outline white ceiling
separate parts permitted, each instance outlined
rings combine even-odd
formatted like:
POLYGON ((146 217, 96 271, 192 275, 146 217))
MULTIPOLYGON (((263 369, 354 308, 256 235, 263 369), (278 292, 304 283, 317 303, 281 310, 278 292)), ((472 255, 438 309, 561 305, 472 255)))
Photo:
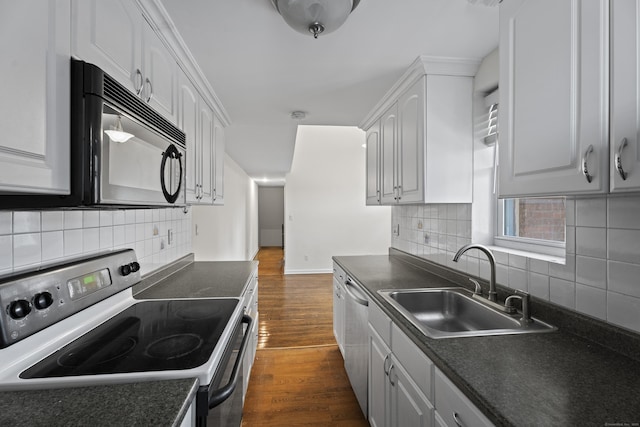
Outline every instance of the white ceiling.
POLYGON ((226 129, 227 152, 250 176, 259 180, 265 178, 282 179, 291 168, 297 123, 289 115, 294 110, 307 111, 307 117, 300 124, 357 126, 418 55, 426 55, 483 59, 498 43, 498 8, 471 4, 466 0, 363 0, 341 28, 317 39, 298 33, 286 25, 269 0, 161 0, 230 117, 231 125, 226 129))

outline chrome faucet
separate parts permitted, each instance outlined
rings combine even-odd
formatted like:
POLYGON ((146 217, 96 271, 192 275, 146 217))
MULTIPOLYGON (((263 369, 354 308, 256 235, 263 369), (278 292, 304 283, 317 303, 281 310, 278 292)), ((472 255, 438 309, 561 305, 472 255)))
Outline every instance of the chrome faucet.
POLYGON ((453 262, 458 262, 461 255, 465 252, 470 249, 477 249, 485 253, 489 261, 490 267, 490 273, 489 290, 488 297, 489 301, 496 302, 497 300, 496 283, 496 263, 495 258, 491 251, 486 247, 479 244, 475 244, 471 243, 464 246, 460 248, 453 258, 453 262))

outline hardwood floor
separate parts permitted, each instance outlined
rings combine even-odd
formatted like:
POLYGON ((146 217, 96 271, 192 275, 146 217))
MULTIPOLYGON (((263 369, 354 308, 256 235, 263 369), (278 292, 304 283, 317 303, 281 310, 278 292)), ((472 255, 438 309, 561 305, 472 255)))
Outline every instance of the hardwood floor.
POLYGON ((368 426, 350 386, 344 367, 342 357, 333 336, 332 319, 332 274, 304 275, 283 275, 283 253, 281 248, 262 248, 256 257, 259 262, 259 343, 245 402, 242 426, 246 427, 261 426, 368 426))

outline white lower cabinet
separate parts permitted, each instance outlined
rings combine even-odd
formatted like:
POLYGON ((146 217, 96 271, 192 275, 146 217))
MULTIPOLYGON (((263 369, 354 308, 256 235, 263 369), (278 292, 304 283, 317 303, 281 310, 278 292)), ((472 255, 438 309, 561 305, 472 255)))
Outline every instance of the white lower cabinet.
POLYGON ((433 406, 430 400, 432 393, 431 378, 433 366, 430 360, 385 316, 375 304, 370 304, 370 311, 369 336, 369 423, 374 427, 391 426, 406 426, 427 427, 433 425, 433 406))
POLYGON ((334 264, 334 272, 333 283, 334 287, 333 292, 333 328, 334 336, 341 352, 341 353, 344 358, 345 311, 345 291, 344 287, 345 273, 340 267, 334 264))
POLYGON ((368 374, 369 422, 372 427, 420 427, 437 426, 441 427, 478 426, 494 426, 480 411, 432 362, 400 328, 374 303, 369 304, 369 369, 368 374))
POLYGON ((457 427, 455 426, 493 426, 493 423, 484 416, 479 410, 441 371, 435 368, 435 398, 436 414, 435 416, 437 425, 457 427))
POLYGON ((253 322, 250 330, 245 332, 249 335, 249 343, 243 359, 243 370, 242 374, 243 380, 243 402, 247 391, 252 367, 255 359, 258 341, 258 325, 259 321, 258 302, 258 279, 257 275, 253 275, 248 286, 248 288, 243 298, 243 302, 245 306, 245 312, 253 318, 253 322))

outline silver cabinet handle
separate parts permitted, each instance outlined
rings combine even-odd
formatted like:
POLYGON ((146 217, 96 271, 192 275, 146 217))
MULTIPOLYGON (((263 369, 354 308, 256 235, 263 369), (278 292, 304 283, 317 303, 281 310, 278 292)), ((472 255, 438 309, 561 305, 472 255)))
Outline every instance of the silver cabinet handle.
POLYGON ((142 73, 140 69, 136 69, 136 88, 135 86, 136 95, 140 95, 142 91, 144 84, 144 79, 142 73), (137 84, 138 76, 139 78, 139 84, 137 84))
POLYGON ((397 189, 397 195, 398 193, 397 200, 399 201, 401 200, 401 196, 402 186, 398 186, 397 189))
POLYGON ((149 93, 146 99, 146 102, 150 102, 150 101, 153 97, 153 87, 151 82, 148 77, 147 79, 146 77, 145 81, 149 88, 149 93))
POLYGON ((392 386, 394 386, 397 384, 393 381, 392 376, 392 372, 395 367, 395 365, 391 364, 390 369, 389 367, 389 372, 388 377, 389 375, 389 381, 392 386))
POLYGON ((588 170, 588 160, 591 154, 594 150, 593 145, 589 145, 582 158, 581 165, 582 163, 582 172, 586 179, 588 183, 592 183, 593 175, 590 174, 588 170))
POLYGON ((453 416, 454 422, 455 422, 457 427, 464 427, 464 425, 457 412, 453 412, 453 416))
POLYGON ((377 190, 376 192, 377 198, 377 202, 380 203, 381 203, 380 190, 377 190))
POLYGON ((360 295, 356 295, 361 293, 359 289, 354 285, 355 284, 348 279, 345 283, 345 290, 348 295, 358 304, 364 306, 368 306, 368 300, 360 295))
POLYGON ((387 363, 389 360, 390 354, 387 354, 384 360, 383 367, 384 372, 388 377, 389 373, 389 370, 387 368, 387 363))
POLYGON ((614 166, 620 176, 623 180, 627 180, 628 173, 624 171, 622 164, 622 153, 624 149, 628 144, 627 138, 623 138, 614 157, 614 166))

